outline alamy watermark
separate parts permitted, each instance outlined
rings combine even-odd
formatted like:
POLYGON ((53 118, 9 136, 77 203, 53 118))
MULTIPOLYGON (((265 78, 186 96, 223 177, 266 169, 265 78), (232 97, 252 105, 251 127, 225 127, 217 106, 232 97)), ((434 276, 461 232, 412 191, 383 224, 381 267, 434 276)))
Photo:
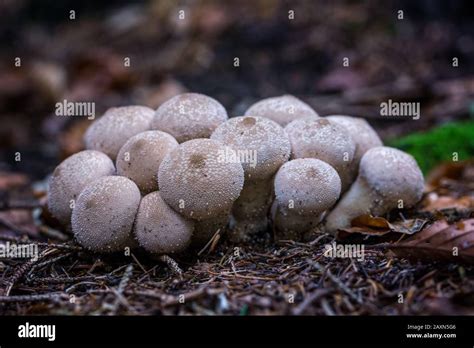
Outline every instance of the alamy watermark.
POLYGON ((363 261, 365 257, 365 246, 361 244, 337 244, 334 241, 333 243, 325 245, 325 249, 323 255, 330 258, 353 258, 359 261, 363 261))
POLYGON ((8 241, 4 244, 0 244, 0 259, 5 258, 9 259, 18 258, 27 258, 33 260, 37 260, 39 256, 38 245, 34 244, 17 244, 11 243, 8 241))
POLYGON ((63 101, 55 104, 55 112, 56 116, 80 116, 87 117, 90 121, 95 119, 95 102, 72 102, 65 99, 63 101))
POLYGON ((218 150, 218 162, 225 163, 249 163, 250 167, 255 168, 257 164, 257 150, 234 150, 226 146, 224 150, 218 150))
POLYGON ((412 117, 414 121, 420 118, 420 102, 399 102, 393 101, 390 99, 386 102, 382 102, 380 105, 380 115, 390 117, 401 117, 399 116, 408 117, 412 117))

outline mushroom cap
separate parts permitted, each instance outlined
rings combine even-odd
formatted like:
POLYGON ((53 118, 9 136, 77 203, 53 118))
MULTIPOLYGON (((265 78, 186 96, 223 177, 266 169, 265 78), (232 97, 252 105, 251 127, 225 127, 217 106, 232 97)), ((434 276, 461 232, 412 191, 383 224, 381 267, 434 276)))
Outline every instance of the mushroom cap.
POLYGON ((48 207, 52 215, 60 221, 64 225, 69 225, 71 220, 72 206, 71 201, 76 199, 87 184, 98 178, 114 174, 115 168, 111 159, 101 152, 92 150, 86 150, 77 153, 67 158, 57 166, 49 180, 48 201, 48 207))
POLYGON ((198 138, 209 138, 212 133, 217 127, 220 124, 228 119, 227 113, 224 107, 216 100, 206 95, 195 93, 185 93, 176 96, 163 103, 156 111, 151 125, 153 129, 157 129, 168 133, 175 137, 179 143, 198 138))
POLYGON ((272 120, 284 127, 293 120, 305 117, 318 116, 317 112, 313 109, 310 106, 294 96, 290 95, 282 95, 282 96, 267 98, 259 101, 250 106, 245 113, 246 116, 258 116, 267 118, 272 120))
POLYGON ((115 160, 120 149, 128 139, 137 134, 150 129, 154 111, 148 107, 140 106, 125 106, 123 107, 114 107, 107 110, 104 115, 91 124, 87 130, 84 137, 86 148, 101 151, 108 155, 111 159, 115 160))
POLYGON ((385 213, 388 207, 391 209, 397 206, 399 200, 402 200, 405 207, 410 207, 417 203, 422 197, 424 186, 424 180, 423 175, 415 159, 410 155, 400 150, 394 148, 381 146, 372 148, 365 153, 361 160, 359 168, 359 179, 367 184, 377 197, 376 207, 373 211, 374 214, 385 213))
POLYGON ((165 156, 160 166, 158 178, 161 196, 172 208, 189 218, 200 220, 215 217, 229 211, 234 201, 239 197, 244 181, 244 172, 240 162, 231 162, 223 160, 223 154, 228 150, 226 146, 217 141, 209 139, 194 139, 181 144, 165 156))
POLYGON ((118 251, 126 247, 131 245, 132 228, 139 205, 141 196, 138 188, 135 183, 127 178, 119 176, 105 176, 94 181, 85 187, 78 198, 72 214, 72 229, 76 239, 80 244, 86 248, 96 252, 111 252, 118 251))
POLYGON ((277 202, 279 210, 284 213, 298 214, 303 216, 314 215, 319 215, 334 205, 339 198, 341 191, 341 182, 338 174, 334 168, 325 162, 317 159, 309 158, 292 160, 286 163, 280 168, 275 177, 274 185, 275 189, 275 198, 277 202))
POLYGON ((134 230, 137 239, 140 245, 146 250, 154 254, 163 254, 178 253, 184 251, 190 243, 194 228, 194 222, 182 216, 169 207, 161 197, 159 191, 150 193, 142 198, 136 218, 134 230))
POLYGON ((283 163, 287 162, 291 153, 291 145, 288 137, 282 127, 275 122, 266 118, 249 116, 233 117, 220 125, 212 134, 211 139, 219 141, 230 147, 241 161, 241 163, 247 178, 253 180, 261 180, 271 177, 283 163))
POLYGON ((332 122, 344 126, 351 136, 356 145, 356 150, 354 156, 354 162, 358 164, 363 155, 371 148, 384 145, 376 132, 364 118, 355 117, 339 115, 333 115, 325 117, 332 122))
POLYGON ((161 131, 145 131, 134 136, 125 143, 120 150, 116 160, 117 172, 119 175, 127 177, 136 183, 142 193, 147 193, 158 190, 158 185, 157 176, 159 167, 165 155, 178 146, 178 142, 169 134, 161 131))
MULTIPOLYGON (((337 170, 342 180, 345 176, 344 173, 350 171, 350 167, 354 157, 356 146, 347 130, 342 126, 322 118, 310 117, 296 120, 287 125, 285 129, 290 139, 292 148, 292 158, 316 158, 328 163, 337 170)), ((342 182, 343 186, 347 186, 350 183, 342 182)))

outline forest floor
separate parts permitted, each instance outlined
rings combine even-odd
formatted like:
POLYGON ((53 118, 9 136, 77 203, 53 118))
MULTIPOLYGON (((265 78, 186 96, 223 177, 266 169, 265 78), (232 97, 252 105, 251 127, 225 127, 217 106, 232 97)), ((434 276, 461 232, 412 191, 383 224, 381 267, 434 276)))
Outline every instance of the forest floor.
POLYGON ((428 314, 457 315, 474 314, 474 163, 441 166, 430 177, 424 199, 413 209, 387 216, 387 224, 371 221, 340 234, 338 239, 322 233, 309 243, 289 241, 272 242, 268 234, 246 245, 234 245, 223 237, 221 242, 204 249, 198 256, 153 259, 139 251, 134 251, 129 255, 98 255, 89 253, 73 242, 67 234, 48 226, 48 219, 37 201, 44 201, 44 192, 37 188, 31 193, 31 185, 20 176, 1 177, 0 185, 11 185, 10 194, 2 197, 0 217, 0 241, 38 245, 39 255, 37 260, 5 259, 0 263, 0 313, 8 315, 27 314, 71 315, 231 314, 236 315, 424 315, 428 314), (328 245, 363 245, 361 258, 328 257, 328 245), (420 245, 409 241, 424 234, 420 245), (458 247, 458 253, 453 253, 452 246, 458 247), (448 232, 449 238, 443 237, 448 232))

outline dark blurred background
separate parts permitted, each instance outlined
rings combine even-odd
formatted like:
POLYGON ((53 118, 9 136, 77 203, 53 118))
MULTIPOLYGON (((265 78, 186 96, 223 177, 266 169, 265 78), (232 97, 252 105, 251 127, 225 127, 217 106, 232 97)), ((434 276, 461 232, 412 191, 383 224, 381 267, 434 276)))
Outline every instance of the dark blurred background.
POLYGON ((472 119, 474 108, 474 8, 471 1, 284 1, 278 0, 220 1, 210 0, 176 1, 166 0, 132 1, 0 0, 0 171, 11 170, 23 171, 35 178, 42 178, 61 159, 81 149, 82 133, 90 122, 86 118, 54 116, 55 104, 64 100, 95 102, 97 116, 113 105, 142 104, 155 108, 173 95, 187 91, 201 92, 218 99, 232 116, 241 115, 251 103, 261 98, 289 93, 306 101, 322 115, 343 114, 366 117, 386 141, 417 131, 428 130, 445 123, 472 119), (381 118, 380 103, 389 100, 421 102, 421 118, 415 121, 410 118, 381 118), (15 152, 21 152, 22 161, 14 162, 15 152), (349 58, 349 66, 343 66, 344 57, 349 58), (15 66, 16 58, 21 58, 21 66, 15 66), (234 58, 239 58, 239 67, 234 66, 234 58), (458 66, 453 66, 453 58, 458 58, 458 66), (124 64, 129 57, 131 66, 124 64))

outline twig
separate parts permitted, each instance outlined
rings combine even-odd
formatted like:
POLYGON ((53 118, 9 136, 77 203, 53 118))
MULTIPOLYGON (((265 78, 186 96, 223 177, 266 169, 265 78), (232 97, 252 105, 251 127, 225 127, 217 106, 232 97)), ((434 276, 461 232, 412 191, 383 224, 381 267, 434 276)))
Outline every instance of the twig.
POLYGON ((174 273, 180 277, 182 277, 183 272, 176 261, 174 259, 167 255, 160 255, 159 258, 159 260, 167 265, 173 272, 174 273))
POLYGON ((42 294, 28 295, 6 296, 0 296, 0 302, 6 303, 21 302, 32 302, 36 301, 55 300, 62 298, 68 298, 70 297, 66 294, 61 292, 57 292, 53 293, 42 294))
POLYGON ((313 265, 316 269, 322 273, 326 273, 326 276, 336 285, 349 296, 359 304, 363 304, 363 301, 350 289, 339 279, 330 272, 330 270, 322 266, 317 262, 314 262, 313 265))

